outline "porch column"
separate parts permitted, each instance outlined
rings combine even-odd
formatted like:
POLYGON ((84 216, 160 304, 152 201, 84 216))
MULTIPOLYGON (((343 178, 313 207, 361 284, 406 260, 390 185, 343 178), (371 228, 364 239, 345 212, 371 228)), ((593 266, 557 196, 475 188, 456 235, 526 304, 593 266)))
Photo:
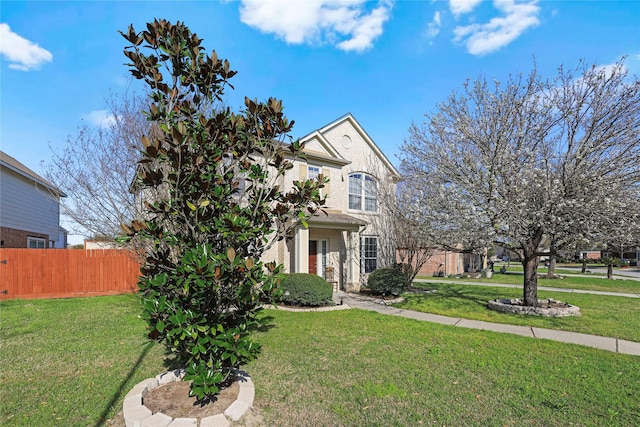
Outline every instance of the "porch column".
POLYGON ((347 251, 347 274, 345 288, 347 292, 360 292, 360 233, 357 231, 347 231, 347 240, 348 244, 347 251))
POLYGON ((304 227, 296 227, 294 248, 295 254, 294 258, 295 260, 295 265, 294 265, 296 273, 308 273, 309 269, 308 263, 309 253, 309 230, 304 227))

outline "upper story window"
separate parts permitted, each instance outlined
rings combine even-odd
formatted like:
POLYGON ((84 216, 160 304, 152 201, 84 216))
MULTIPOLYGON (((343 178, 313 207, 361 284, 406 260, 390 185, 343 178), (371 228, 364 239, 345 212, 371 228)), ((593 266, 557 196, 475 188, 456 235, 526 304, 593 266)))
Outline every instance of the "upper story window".
POLYGON ((320 167, 314 166, 308 166, 308 174, 307 178, 310 180, 317 180, 317 179, 320 174, 320 167))
POLYGON ((377 184, 374 178, 364 173, 356 173, 349 175, 349 209, 354 210, 360 210, 368 212, 377 212, 377 184))

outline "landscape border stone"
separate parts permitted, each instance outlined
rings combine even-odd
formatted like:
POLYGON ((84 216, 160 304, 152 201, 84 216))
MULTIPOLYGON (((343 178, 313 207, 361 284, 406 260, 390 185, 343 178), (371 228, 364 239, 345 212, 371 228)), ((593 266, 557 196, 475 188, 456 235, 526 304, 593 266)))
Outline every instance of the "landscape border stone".
MULTIPOLYGON (((198 426, 198 418, 174 418, 162 413, 153 414, 144 404, 144 398, 149 392, 157 387, 171 382, 180 381, 184 378, 185 373, 184 369, 178 369, 160 374, 154 378, 147 379, 137 384, 125 397, 123 404, 123 414, 126 427, 185 427, 198 426)), ((236 375, 239 387, 238 398, 222 413, 200 419, 200 427, 227 427, 231 425, 231 421, 239 421, 253 405, 255 394, 255 387, 248 373, 236 369, 236 375)))
POLYGON ((488 308, 495 311, 507 313, 533 315, 539 316, 558 317, 579 316, 581 315, 579 307, 549 299, 538 300, 539 306, 532 307, 522 305, 522 299, 518 298, 512 299, 497 299, 489 301, 487 305, 488 308), (557 305, 549 307, 547 305, 557 305))

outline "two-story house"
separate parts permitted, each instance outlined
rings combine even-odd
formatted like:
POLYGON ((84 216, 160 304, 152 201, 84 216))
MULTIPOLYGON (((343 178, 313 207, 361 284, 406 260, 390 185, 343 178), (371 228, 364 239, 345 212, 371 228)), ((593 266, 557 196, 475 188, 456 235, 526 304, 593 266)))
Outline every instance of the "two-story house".
POLYGON ((320 174, 330 179, 329 183, 322 189, 326 198, 325 213, 318 213, 308 221, 308 227, 298 226, 291 239, 278 242, 264 254, 263 259, 284 264, 285 271, 316 274, 334 282, 337 288, 352 292, 359 291, 362 278, 383 264, 381 248, 388 247, 389 230, 381 229, 379 218, 382 213, 379 197, 383 186, 387 186, 384 193, 395 194, 395 184, 400 177, 397 170, 351 114, 346 115, 301 138, 305 145, 306 160, 296 160, 296 164, 284 177, 285 185, 291 186, 295 180, 314 178, 320 174))
POLYGON ((65 194, 39 175, 14 158, 0 151, 0 248, 66 248, 66 231, 60 227, 60 197, 66 197, 65 194))

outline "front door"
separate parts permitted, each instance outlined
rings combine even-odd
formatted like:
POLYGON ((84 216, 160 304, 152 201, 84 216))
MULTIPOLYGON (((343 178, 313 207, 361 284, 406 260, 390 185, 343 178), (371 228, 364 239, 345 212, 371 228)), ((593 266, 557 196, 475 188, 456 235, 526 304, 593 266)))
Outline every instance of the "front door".
POLYGON ((309 268, 309 274, 313 274, 316 275, 317 273, 317 241, 314 241, 310 240, 309 243, 309 258, 308 262, 309 268))

